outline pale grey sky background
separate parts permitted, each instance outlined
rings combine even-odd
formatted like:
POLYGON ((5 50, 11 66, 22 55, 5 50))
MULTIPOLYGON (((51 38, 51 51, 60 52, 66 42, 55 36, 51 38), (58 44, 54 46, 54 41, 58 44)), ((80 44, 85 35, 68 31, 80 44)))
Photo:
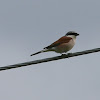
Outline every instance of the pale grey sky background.
MULTIPOLYGON (((100 0, 0 0, 0 58, 0 62, 1 60, 0 67, 7 65, 13 64, 45 58, 60 55, 52 52, 40 54, 32 57, 30 57, 30 53, 31 54, 38 51, 47 46, 64 35, 71 30, 78 32, 81 35, 77 39, 75 47, 69 52, 75 52, 100 47, 100 0)), ((95 53, 93 54, 85 55, 62 60, 61 60, 24 67, 0 72, 0 100, 100 100, 100 53, 95 53)))

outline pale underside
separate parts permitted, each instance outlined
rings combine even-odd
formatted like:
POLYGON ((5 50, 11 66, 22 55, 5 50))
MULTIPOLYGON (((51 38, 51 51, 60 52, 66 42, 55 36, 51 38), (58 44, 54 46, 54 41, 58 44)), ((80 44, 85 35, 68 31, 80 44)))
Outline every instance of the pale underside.
POLYGON ((55 47, 53 47, 50 49, 46 51, 54 51, 58 53, 65 53, 72 49, 75 44, 75 40, 74 42, 72 38, 68 43, 63 43, 55 47))

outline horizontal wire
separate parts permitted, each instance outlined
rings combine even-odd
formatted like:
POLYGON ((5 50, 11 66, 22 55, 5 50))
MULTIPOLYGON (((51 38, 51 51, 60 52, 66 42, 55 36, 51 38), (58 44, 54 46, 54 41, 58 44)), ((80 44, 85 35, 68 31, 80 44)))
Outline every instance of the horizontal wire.
POLYGON ((65 55, 66 54, 63 55, 54 57, 42 59, 38 60, 32 61, 21 63, 16 64, 12 65, 4 66, 5 67, 0 67, 0 71, 4 70, 8 70, 9 69, 21 67, 35 64, 39 64, 40 63, 52 61, 61 59, 70 58, 71 57, 83 55, 91 53, 98 52, 100 51, 100 48, 94 48, 96 49, 87 50, 73 53, 69 53, 65 55))

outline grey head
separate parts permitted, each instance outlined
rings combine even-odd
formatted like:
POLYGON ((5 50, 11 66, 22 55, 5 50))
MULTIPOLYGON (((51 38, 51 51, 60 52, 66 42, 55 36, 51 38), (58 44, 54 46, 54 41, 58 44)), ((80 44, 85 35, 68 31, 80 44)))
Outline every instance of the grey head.
POLYGON ((67 32, 65 36, 72 35, 76 36, 80 35, 76 32, 74 31, 71 31, 67 32))

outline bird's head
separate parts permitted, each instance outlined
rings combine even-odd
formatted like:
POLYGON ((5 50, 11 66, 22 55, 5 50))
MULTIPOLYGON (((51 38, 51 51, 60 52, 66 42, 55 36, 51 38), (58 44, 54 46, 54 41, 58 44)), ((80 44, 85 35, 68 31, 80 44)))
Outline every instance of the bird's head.
POLYGON ((79 35, 77 32, 73 31, 68 31, 70 32, 67 32, 65 36, 70 36, 68 37, 73 36, 75 37, 79 35))

